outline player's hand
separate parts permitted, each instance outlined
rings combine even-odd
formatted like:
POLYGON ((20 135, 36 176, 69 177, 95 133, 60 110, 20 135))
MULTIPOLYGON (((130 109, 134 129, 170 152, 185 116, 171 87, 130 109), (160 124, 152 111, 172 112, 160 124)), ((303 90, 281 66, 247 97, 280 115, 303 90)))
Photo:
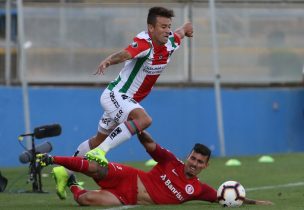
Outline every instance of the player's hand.
POLYGON ((103 75, 105 71, 105 70, 109 65, 110 67, 110 61, 106 59, 107 60, 103 60, 99 65, 96 72, 95 71, 94 75, 103 75))
POLYGON ((193 37, 193 26, 191 22, 188 22, 184 24, 183 27, 185 34, 185 36, 189 37, 193 37))

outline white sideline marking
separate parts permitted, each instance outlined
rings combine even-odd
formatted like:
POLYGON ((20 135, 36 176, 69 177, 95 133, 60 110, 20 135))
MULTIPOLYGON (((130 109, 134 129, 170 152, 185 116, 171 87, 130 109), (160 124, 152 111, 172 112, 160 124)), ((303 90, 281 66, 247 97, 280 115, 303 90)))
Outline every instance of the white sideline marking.
MULTIPOLYGON (((247 188, 246 191, 251 191, 264 190, 280 188, 284 188, 293 187, 304 186, 304 182, 298 182, 294 183, 291 183, 279 185, 262 186, 261 187, 247 188)), ((140 207, 141 205, 129 205, 125 206, 115 207, 103 209, 95 209, 98 210, 120 210, 134 208, 140 207)))
POLYGON ((124 206, 116 207, 101 209, 95 209, 98 210, 121 210, 125 209, 136 208, 140 206, 141 205, 128 205, 124 206))
POLYGON ((247 188, 246 191, 250 191, 265 190, 272 189, 281 188, 296 187, 300 186, 304 186, 304 182, 298 182, 296 183, 291 183, 279 185, 265 186, 251 188, 247 188))

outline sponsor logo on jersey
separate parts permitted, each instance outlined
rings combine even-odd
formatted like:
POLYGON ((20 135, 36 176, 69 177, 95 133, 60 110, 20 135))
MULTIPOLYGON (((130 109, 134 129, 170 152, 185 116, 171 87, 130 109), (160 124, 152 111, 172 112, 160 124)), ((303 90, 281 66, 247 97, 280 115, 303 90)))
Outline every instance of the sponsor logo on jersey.
POLYGON ((189 184, 188 183, 185 187, 185 189, 186 193, 190 195, 193 194, 194 190, 193 186, 189 184))
POLYGON ((124 112, 120 109, 118 112, 118 114, 117 112, 114 118, 114 121, 117 123, 119 123, 119 119, 120 119, 123 113, 124 112))
POLYGON ((160 177, 163 182, 165 185, 172 193, 178 200, 183 201, 184 201, 184 197, 182 196, 181 192, 178 191, 175 186, 174 187, 170 179, 168 178, 167 178, 166 174, 162 175, 160 177))
POLYGON ((164 69, 166 65, 146 65, 143 69, 143 71, 149 75, 156 75, 161 74, 164 69))
POLYGON ((116 99, 115 100, 115 95, 113 91, 111 91, 110 94, 110 98, 112 102, 116 108, 119 108, 120 106, 116 99))
POLYGON ((137 102, 132 98, 124 94, 120 96, 124 99, 123 100, 129 99, 128 100, 129 102, 133 102, 131 103, 137 104, 137 102))
POLYGON ((121 95, 121 96, 123 100, 124 100, 129 98, 130 97, 124 94, 121 95))
POLYGON ((108 126, 111 121, 111 119, 109 118, 102 118, 102 123, 106 124, 108 126))

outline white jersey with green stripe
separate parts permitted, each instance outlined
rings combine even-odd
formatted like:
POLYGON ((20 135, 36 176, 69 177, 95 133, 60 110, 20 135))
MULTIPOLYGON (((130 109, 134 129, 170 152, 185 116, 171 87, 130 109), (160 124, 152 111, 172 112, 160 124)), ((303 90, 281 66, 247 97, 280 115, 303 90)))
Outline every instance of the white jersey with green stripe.
POLYGON ((117 78, 108 85, 108 89, 118 91, 124 93, 132 98, 138 102, 147 96, 160 75, 168 63, 173 52, 180 46, 181 40, 175 33, 171 32, 169 36, 168 41, 165 45, 160 46, 154 43, 150 37, 149 32, 143 31, 136 36, 133 40, 133 43, 128 46, 125 50, 126 50, 132 55, 132 59, 126 61, 124 66, 117 78))

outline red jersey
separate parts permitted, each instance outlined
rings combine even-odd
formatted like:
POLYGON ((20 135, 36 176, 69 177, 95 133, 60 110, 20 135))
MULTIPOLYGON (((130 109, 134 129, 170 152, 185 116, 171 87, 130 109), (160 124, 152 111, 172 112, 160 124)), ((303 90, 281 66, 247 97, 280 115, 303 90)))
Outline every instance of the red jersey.
POLYGON ((202 200, 211 202, 215 202, 217 199, 217 194, 216 190, 206 184, 200 182, 198 178, 194 177, 190 179, 187 179, 184 173, 184 163, 178 159, 169 151, 157 145, 156 150, 150 153, 154 160, 158 162, 158 164, 152 168, 152 170, 148 172, 143 172, 139 171, 139 176, 147 191, 153 201, 157 204, 177 204, 192 200, 202 200))

